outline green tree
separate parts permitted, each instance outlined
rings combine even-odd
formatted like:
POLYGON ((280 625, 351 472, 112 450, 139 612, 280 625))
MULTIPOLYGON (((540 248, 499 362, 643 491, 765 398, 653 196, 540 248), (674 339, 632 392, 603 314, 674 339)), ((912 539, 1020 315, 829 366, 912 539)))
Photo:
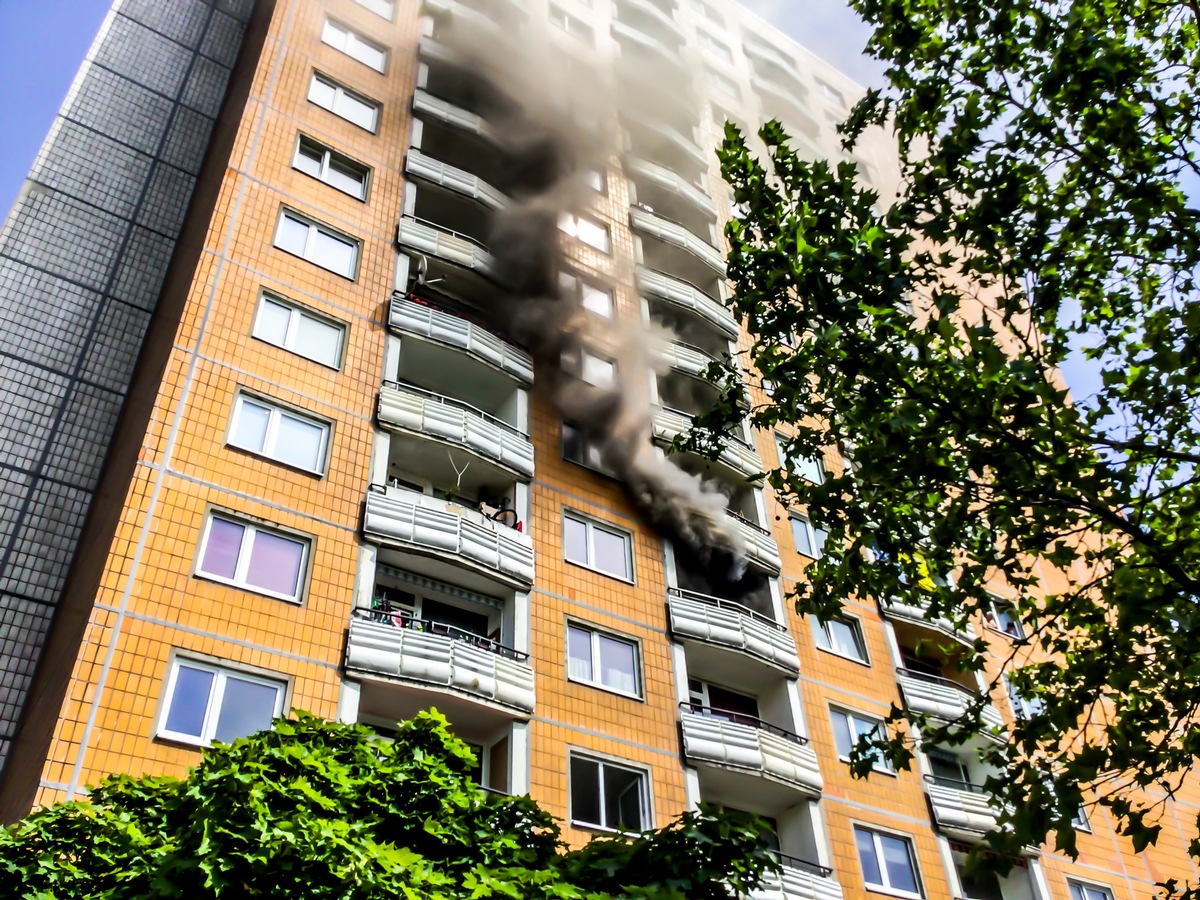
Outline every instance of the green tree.
MULTIPOLYGON (((1170 0, 850 0, 874 30, 868 49, 887 65, 887 88, 867 93, 840 130, 850 151, 877 127, 896 143, 903 175, 898 193, 882 198, 856 177, 855 165, 808 161, 791 148, 778 121, 766 124, 752 150, 732 125, 718 154, 740 215, 728 225, 732 305, 754 337, 748 360, 769 386, 771 402, 751 410, 753 425, 790 432, 785 451, 795 459, 836 447, 848 463, 844 472, 812 485, 783 468, 766 474, 781 501, 805 510, 830 539, 794 596, 801 611, 831 619, 847 596, 919 603, 961 625, 987 611, 996 582, 1015 592, 1024 637, 991 642, 1032 711, 985 758, 1002 772, 987 785, 1008 808, 990 845, 1005 854, 1048 838, 1070 854, 1080 796, 1108 808, 1137 848, 1157 839, 1160 805, 1191 773, 1200 744, 1200 474, 1200 337, 1197 130, 1198 6, 1170 0), (1057 372, 1074 349, 1103 373, 1096 393, 1072 399, 1057 372)), ((954 746, 982 730, 978 704, 964 723, 916 722, 933 741, 954 746)), ((729 401, 704 418, 689 446, 711 452, 713 435, 741 413, 729 401)), ((911 741, 896 729, 881 746, 898 765, 911 762, 911 741)), ((982 639, 957 661, 966 671, 983 671, 988 650, 982 639)), ((870 771, 864 743, 856 768, 870 771)))
POLYGON ((213 745, 186 778, 111 776, 93 790, 87 801, 63 803, 35 812, 0 835, 0 896, 44 900, 285 897, 408 900, 462 900, 493 897, 563 900, 620 897, 727 899, 751 889, 776 865, 757 819, 703 808, 647 835, 598 837, 579 850, 566 850, 554 819, 528 798, 485 793, 469 777, 475 760, 469 748, 447 731, 445 719, 434 711, 401 724, 394 743, 379 739, 367 727, 325 722, 304 714, 229 745, 213 745))

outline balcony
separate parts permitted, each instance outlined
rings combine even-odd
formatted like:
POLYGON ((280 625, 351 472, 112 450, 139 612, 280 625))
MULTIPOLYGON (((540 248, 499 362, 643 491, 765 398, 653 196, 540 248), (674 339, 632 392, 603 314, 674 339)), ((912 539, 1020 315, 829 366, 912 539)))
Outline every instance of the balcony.
POLYGON ((494 281, 498 279, 496 262, 488 250, 475 240, 463 234, 446 229, 435 223, 410 216, 403 216, 398 223, 397 241, 400 245, 473 271, 494 281))
MULTIPOLYGON (((735 340, 738 335, 738 325, 734 315, 712 295, 690 283, 644 266, 637 266, 638 285, 642 291, 670 303, 683 310, 700 316, 730 338, 735 340)), ((713 287, 715 293, 716 284, 714 280, 713 287)))
POLYGON ((684 40, 684 33, 682 27, 673 15, 649 0, 618 0, 617 9, 617 17, 622 18, 622 9, 634 10, 644 16, 652 19, 675 34, 679 40, 684 40))
POLYGON ((703 594, 672 588, 668 592, 668 607, 671 633, 677 638, 698 641, 743 653, 790 673, 799 672, 799 663, 795 642, 785 626, 764 615, 738 603, 703 594))
POLYGON ((979 841, 984 834, 996 828, 998 812, 989 793, 981 786, 965 781, 926 774, 926 789, 936 826, 943 833, 950 837, 974 843, 979 841))
MULTIPOLYGON (((710 243, 692 232, 681 224, 659 215, 647 209, 634 207, 630 211, 631 226, 637 231, 655 238, 665 244, 683 251, 708 270, 700 275, 715 273, 718 276, 724 278, 726 274, 726 263, 721 253, 710 243)), ((694 267, 680 261, 681 267, 688 271, 695 271, 694 267)))
POLYGON ((463 20, 493 28, 511 28, 526 16, 518 4, 505 0, 424 0, 421 11, 423 15, 463 20))
MULTIPOLYGON (((929 715, 946 722, 954 721, 966 715, 971 705, 979 700, 979 693, 948 678, 918 672, 903 668, 897 668, 897 679, 906 708, 916 713, 929 715)), ((982 718, 984 724, 998 733, 988 736, 1001 740, 999 733, 1003 728, 1003 720, 994 705, 988 703, 983 707, 982 718)))
POLYGON ((380 677, 451 692, 527 714, 534 710, 534 677, 528 655, 489 639, 452 626, 400 614, 381 613, 375 610, 357 610, 350 623, 346 657, 346 669, 372 677, 380 677))
POLYGON ((881 613, 889 619, 898 620, 924 628, 932 629, 945 636, 964 644, 972 645, 976 638, 976 633, 969 623, 959 627, 945 617, 930 617, 927 605, 920 605, 913 603, 904 603, 896 599, 886 599, 881 602, 881 613))
POLYGON ((406 383, 385 382, 381 390, 378 405, 378 419, 386 427, 403 430, 462 447, 528 478, 532 477, 534 470, 534 451, 529 437, 510 424, 467 404, 406 383))
POLYGON ((497 135, 485 119, 448 101, 435 96, 424 90, 419 89, 414 92, 413 103, 413 111, 417 117, 436 121, 492 142, 496 141, 497 135))
POLYGON ((732 513, 727 513, 728 518, 745 542, 748 563, 753 566, 772 575, 778 575, 781 570, 781 559, 777 544, 769 530, 753 523, 739 515, 732 513))
POLYGON ((443 559, 487 575, 513 587, 528 589, 534 581, 534 554, 532 542, 528 535, 467 506, 403 488, 372 485, 367 493, 363 530, 368 539, 423 555, 443 559))
POLYGON ((688 202, 711 218, 715 219, 717 212, 714 202, 704 191, 671 169, 655 163, 635 158, 626 160, 625 167, 627 174, 648 181, 688 202))
POLYGON ((843 893, 840 885, 832 876, 832 869, 797 857, 777 854, 783 868, 780 873, 768 875, 758 889, 750 894, 750 900, 841 900, 843 893))
POLYGON ((431 183, 485 205, 492 209, 501 209, 508 205, 509 199, 505 194, 481 178, 453 165, 443 162, 423 153, 418 148, 410 148, 406 161, 406 171, 409 175, 431 183))
POLYGON ((752 717, 723 712, 716 714, 711 709, 690 703, 680 705, 684 755, 689 762, 701 766, 718 768, 728 775, 726 789, 713 792, 726 793, 733 789, 750 798, 764 794, 779 795, 780 788, 794 795, 793 801, 819 795, 823 786, 815 753, 805 738, 752 717))
POLYGON ((694 130, 686 134, 659 120, 640 117, 622 109, 623 121, 629 132, 635 154, 642 158, 672 163, 672 168, 678 168, 681 155, 694 164, 694 180, 698 181, 710 166, 709 154, 701 148, 694 130))
POLYGON ((534 376, 533 360, 528 353, 508 343, 484 328, 466 319, 414 300, 396 298, 392 300, 389 312, 389 326, 397 332, 431 340, 442 345, 467 352, 473 357, 511 376, 526 387, 532 385, 534 376))
POLYGON ((676 64, 680 63, 679 49, 678 45, 673 45, 637 26, 624 21, 614 19, 611 23, 610 30, 613 37, 620 42, 626 41, 635 46, 644 50, 648 50, 660 56, 670 63, 676 64))
POLYGON ((752 39, 744 41, 743 48, 746 55, 753 61, 760 61, 776 66, 784 72, 793 72, 796 68, 796 61, 788 57, 781 51, 759 40, 752 39))
MULTIPOLYGON (((726 438, 722 440, 720 453, 716 461, 741 476, 750 477, 761 475, 763 471, 762 461, 753 447, 734 438, 726 438)), ((653 435, 656 440, 664 444, 670 444, 677 438, 687 433, 692 428, 692 418, 687 413, 666 407, 657 407, 653 414, 653 435)))

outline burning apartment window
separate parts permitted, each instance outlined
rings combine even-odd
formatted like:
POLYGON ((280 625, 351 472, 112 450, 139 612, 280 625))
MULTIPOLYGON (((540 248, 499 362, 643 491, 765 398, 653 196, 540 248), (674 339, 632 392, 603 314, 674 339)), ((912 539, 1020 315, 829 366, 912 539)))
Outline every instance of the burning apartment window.
POLYGON ((559 228, 566 234, 599 251, 607 254, 611 252, 611 240, 607 226, 586 217, 564 213, 559 218, 559 228))
POLYGON ((616 365, 614 361, 595 355, 587 351, 582 351, 581 360, 580 376, 583 381, 598 387, 610 387, 615 381, 616 365))
POLYGON ((569 767, 570 785, 570 820, 575 825, 605 830, 643 831, 650 825, 648 779, 644 770, 584 756, 572 754, 569 767))
POLYGON ((577 298, 581 306, 593 313, 604 318, 613 318, 613 296, 611 290, 590 283, 569 272, 560 272, 559 278, 562 291, 565 296, 577 298))
POLYGON ((567 512, 563 518, 563 538, 564 558, 568 561, 626 581, 633 581, 632 538, 630 534, 583 517, 577 514, 567 512))

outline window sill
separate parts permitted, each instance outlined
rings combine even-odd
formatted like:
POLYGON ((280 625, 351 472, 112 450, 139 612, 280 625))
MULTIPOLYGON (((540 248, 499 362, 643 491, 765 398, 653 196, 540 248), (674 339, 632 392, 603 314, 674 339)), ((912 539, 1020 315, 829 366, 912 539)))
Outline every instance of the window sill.
MULTIPOLYGON (((881 768, 872 766, 871 772, 876 774, 885 775, 895 778, 900 777, 896 771, 889 768, 881 768)), ((848 757, 838 756, 839 761, 849 765, 850 761, 848 757)))
POLYGON ((152 736, 154 741, 197 751, 201 751, 211 746, 212 741, 185 735, 159 731, 152 736))
POLYGON ((992 625, 985 625, 985 629, 1014 643, 1024 643, 1027 639, 1022 635, 1011 633, 992 625))
POLYGON ((838 651, 823 647, 814 643, 814 644, 819 651, 841 659, 859 664, 867 668, 871 668, 871 664, 869 660, 865 660, 838 652, 838 651))
POLYGON ((618 836, 622 836, 632 839, 638 835, 644 834, 644 831, 637 831, 623 830, 595 824, 582 822, 572 819, 569 824, 574 828, 599 834, 618 836))
POLYGON ((568 558, 564 558, 564 561, 569 564, 614 580, 623 583, 636 586, 636 580, 618 575, 602 570, 598 569, 568 558))
POLYGON ((272 464, 296 473, 314 478, 318 480, 323 480, 327 474, 323 471, 311 470, 285 462, 261 453, 227 442, 225 446, 234 451, 272 464))
POLYGON ((338 373, 342 371, 341 364, 334 366, 308 356, 295 350, 257 336, 252 334, 250 338, 265 345, 282 351, 298 358, 312 363, 331 372, 338 373))
POLYGON ((906 900, 923 900, 923 895, 919 893, 914 893, 901 890, 897 890, 875 885, 865 884, 866 892, 880 894, 892 897, 906 898, 906 900))
POLYGON ((289 603, 296 606, 303 606, 303 598, 274 593, 199 571, 195 571, 192 576, 196 579, 240 590, 253 595, 265 597, 289 603))
POLYGON ((356 263, 354 274, 347 275, 322 265, 321 264, 301 255, 285 249, 273 243, 272 248, 293 258, 301 260, 336 277, 342 278, 352 283, 356 282, 358 271, 358 260, 356 263))
POLYGON ((647 702, 644 695, 636 693, 629 693, 609 686, 572 677, 568 675, 566 680, 570 683, 594 689, 620 697, 637 701, 643 703, 647 702))

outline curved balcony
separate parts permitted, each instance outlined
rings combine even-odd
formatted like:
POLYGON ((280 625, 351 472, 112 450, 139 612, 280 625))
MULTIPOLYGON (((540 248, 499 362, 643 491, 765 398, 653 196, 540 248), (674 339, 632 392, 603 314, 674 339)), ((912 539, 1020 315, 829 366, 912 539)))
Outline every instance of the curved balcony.
POLYGON ((881 602, 881 612, 885 617, 895 620, 900 620, 914 624, 920 627, 934 630, 947 637, 968 645, 974 644, 976 633, 969 623, 959 627, 945 617, 930 617, 927 606, 901 602, 896 599, 886 599, 881 602))
POLYGON ((680 707, 684 756, 693 764, 736 770, 736 774, 751 774, 740 790, 776 795, 781 787, 803 797, 819 796, 823 786, 815 752, 805 738, 750 716, 715 711, 697 704, 683 703, 680 707), (754 786, 756 780, 771 783, 754 786))
POLYGON ((750 893, 751 900, 841 900, 843 893, 841 886, 832 876, 832 869, 797 857, 777 854, 782 866, 781 872, 768 874, 758 889, 750 893))
POLYGON ((393 298, 389 311, 389 327, 398 332, 432 340, 443 345, 459 349, 513 377, 525 386, 532 385, 534 378, 533 360, 528 353, 510 344, 478 325, 460 317, 425 304, 405 299, 393 298))
POLYGON ((668 610, 671 633, 677 638, 704 642, 744 653, 790 673, 799 672, 799 663, 795 642, 785 626, 762 614, 735 602, 670 587, 668 591, 668 610))
POLYGON ((452 692, 528 714, 533 711, 535 700, 533 671, 527 654, 516 651, 497 642, 454 627, 407 616, 357 610, 350 623, 346 655, 346 668, 363 674, 452 692))
POLYGON ((496 132, 482 117, 435 96, 422 89, 418 89, 414 92, 413 103, 413 111, 420 116, 435 119, 449 125, 493 141, 497 140, 496 132))
POLYGON ((441 558, 483 573, 504 583, 522 589, 528 589, 534 581, 534 550, 529 536, 464 506, 405 489, 372 485, 367 492, 363 530, 366 536, 374 541, 424 555, 441 558))
POLYGON ((711 323, 719 330, 731 338, 737 338, 739 331, 737 321, 731 312, 718 301, 697 287, 685 281, 644 266, 638 266, 636 273, 640 290, 660 298, 682 309, 696 313, 711 323))
POLYGON ((618 0, 617 9, 617 17, 620 18, 620 7, 625 6, 639 11, 644 14, 649 16, 675 33, 682 40, 685 34, 682 27, 672 14, 668 13, 649 0, 618 0))
POLYGON ((421 15, 440 16, 465 20, 497 29, 508 26, 510 15, 493 15, 503 8, 510 14, 525 13, 505 0, 488 0, 484 3, 466 2, 466 0, 423 0, 421 15))
POLYGON ((460 401, 440 395, 410 384, 385 381, 379 396, 378 417, 381 424, 388 428, 402 430, 462 447, 528 478, 532 477, 534 470, 534 452, 529 436, 510 424, 460 401))
POLYGON ((676 340, 662 343, 657 349, 656 354, 661 362, 667 366, 695 377, 702 378, 709 365, 715 361, 714 357, 700 348, 682 341, 676 340))
MULTIPOLYGON (((716 461, 726 466, 739 475, 750 477, 761 475, 764 467, 760 458, 754 448, 735 439, 727 438, 722 441, 720 453, 716 461)), ((665 407, 659 407, 654 410, 652 425, 654 438, 664 444, 671 444, 679 437, 687 433, 692 428, 692 418, 685 413, 665 407)))
POLYGON ((727 512, 727 516, 745 541, 748 563, 772 575, 778 575, 781 570, 781 559, 777 544, 770 531, 749 521, 738 515, 727 512))
POLYGON ((641 47, 655 52, 670 62, 678 64, 681 60, 678 47, 674 47, 654 36, 633 25, 615 18, 610 25, 610 31, 613 37, 618 40, 627 40, 641 47))
POLYGON ((743 44, 743 51, 749 57, 773 64, 785 71, 794 71, 797 65, 795 60, 791 59, 775 48, 758 40, 745 40, 743 44))
POLYGON ((397 241, 400 245, 474 271, 492 280, 497 278, 496 263, 490 252, 469 237, 443 228, 434 223, 408 216, 402 216, 397 227, 397 241))
POLYGON ((634 207, 630 211, 631 226, 636 230, 686 251, 722 278, 726 276, 726 263, 721 253, 709 243, 680 224, 645 209, 634 207))
POLYGON ((996 828, 998 812, 990 793, 980 786, 972 783, 938 776, 925 775, 926 788, 935 823, 940 831, 950 837, 974 843, 979 841, 984 834, 996 828))
POLYGON ((674 171, 664 166, 638 158, 631 158, 625 162, 626 173, 641 177, 684 199, 705 213, 715 218, 717 214, 715 203, 705 192, 674 171))
POLYGON ((406 171, 409 175, 432 183, 481 203, 493 209, 501 209, 508 205, 509 199, 506 195, 479 177, 459 168, 437 160, 415 148, 410 148, 406 161, 406 171))
MULTIPOLYGON (((947 722, 952 722, 966 715, 971 705, 979 699, 979 693, 949 679, 899 668, 896 676, 906 708, 914 712, 929 715, 947 722)), ((993 704, 989 703, 983 707, 982 718, 985 725, 998 732, 1003 729, 1003 720, 993 704)), ((1004 739, 998 734, 989 735, 994 739, 1004 739)))
POLYGON ((632 114, 622 109, 622 116, 637 128, 651 134, 664 144, 687 156, 706 171, 710 164, 709 155, 702 149, 693 133, 690 137, 661 121, 632 114))

